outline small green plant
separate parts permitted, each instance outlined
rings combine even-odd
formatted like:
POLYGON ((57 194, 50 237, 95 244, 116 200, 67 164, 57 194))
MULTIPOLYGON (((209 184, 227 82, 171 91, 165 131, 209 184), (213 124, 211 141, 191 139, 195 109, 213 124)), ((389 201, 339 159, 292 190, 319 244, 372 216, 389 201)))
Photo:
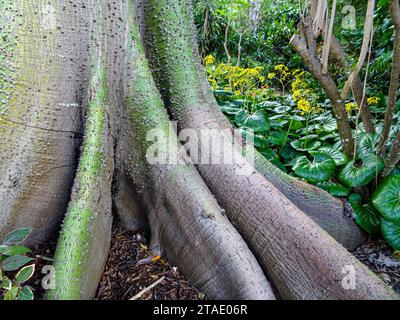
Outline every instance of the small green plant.
POLYGON ((29 286, 23 285, 33 276, 35 269, 35 264, 26 265, 34 259, 33 259, 25 255, 32 251, 31 250, 20 244, 28 237, 32 230, 27 228, 24 228, 13 231, 6 235, 0 246, 0 296, 5 300, 34 300, 34 294, 29 286))

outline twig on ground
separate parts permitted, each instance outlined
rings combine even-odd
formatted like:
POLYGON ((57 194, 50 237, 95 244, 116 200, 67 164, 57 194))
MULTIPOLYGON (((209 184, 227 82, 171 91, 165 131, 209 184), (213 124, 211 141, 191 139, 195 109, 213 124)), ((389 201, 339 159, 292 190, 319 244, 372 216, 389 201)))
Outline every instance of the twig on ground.
POLYGON ((163 281, 164 281, 165 277, 164 275, 163 277, 158 280, 137 294, 132 298, 129 300, 136 300, 140 299, 143 295, 150 291, 158 285, 163 281))

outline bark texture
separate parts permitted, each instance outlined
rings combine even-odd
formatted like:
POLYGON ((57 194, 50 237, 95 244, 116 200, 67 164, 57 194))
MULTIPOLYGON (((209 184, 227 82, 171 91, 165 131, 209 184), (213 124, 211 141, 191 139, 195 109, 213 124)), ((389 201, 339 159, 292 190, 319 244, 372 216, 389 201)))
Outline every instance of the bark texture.
POLYGON ((112 34, 93 46, 95 50, 100 47, 95 75, 89 90, 91 99, 89 105, 86 133, 75 189, 66 218, 55 259, 57 289, 48 293, 49 299, 88 299, 93 297, 103 268, 109 243, 111 222, 111 178, 107 159, 114 160, 107 151, 112 151, 113 141, 112 136, 117 136, 115 157, 117 166, 116 180, 119 187, 116 206, 126 225, 133 227, 148 225, 150 229, 153 249, 159 253, 166 249, 169 257, 190 280, 212 299, 274 299, 274 294, 261 268, 245 242, 229 221, 194 167, 188 163, 184 153, 180 153, 176 134, 170 123, 147 64, 134 18, 132 1, 122 1, 112 7, 107 4, 90 8, 89 16, 99 22, 100 29, 94 31, 94 37, 105 34, 102 30, 107 30, 112 34), (159 139, 168 143, 168 153, 165 163, 149 164, 147 151, 153 144, 147 140, 147 133, 156 130, 159 139), (140 214, 125 203, 138 200, 140 214), (117 132, 102 131, 118 121, 117 132))
POLYGON ((399 163, 400 159, 400 133, 398 133, 398 134, 393 142, 392 148, 388 155, 386 160, 385 163, 385 169, 382 175, 384 177, 386 177, 390 175, 395 168, 398 163, 399 163))
MULTIPOLYGON (((376 133, 375 127, 372 120, 372 116, 368 106, 363 83, 358 75, 354 77, 354 81, 352 85, 352 90, 355 101, 360 108, 360 113, 365 129, 366 133, 376 133)), ((333 34, 331 44, 331 52, 332 56, 339 64, 344 70, 349 70, 350 68, 346 61, 346 56, 344 51, 341 45, 333 34)))
MULTIPOLYGON (((362 120, 363 121, 366 133, 375 133, 376 130, 372 121, 372 116, 368 107, 363 84, 358 74, 354 76, 354 80, 351 87, 355 101, 360 107, 360 112, 362 120)), ((325 27, 323 22, 324 16, 320 10, 324 11, 323 7, 323 3, 318 0, 312 0, 310 13, 313 24, 314 38, 317 39, 320 35, 325 36, 325 27)), ((342 68, 345 72, 350 73, 351 67, 346 60, 346 55, 340 43, 337 39, 334 34, 331 34, 330 42, 330 58, 342 68)))
POLYGON ((93 96, 89 103, 85 136, 80 164, 72 193, 72 197, 63 226, 61 236, 58 243, 54 265, 56 272, 56 289, 48 293, 52 299, 89 299, 94 297, 104 268, 110 246, 112 221, 112 211, 111 184, 113 172, 113 144, 109 130, 109 123, 106 112, 107 92, 105 74, 99 61, 93 77, 90 92, 93 96))
POLYGON ((0 139, 0 238, 16 227, 32 226, 34 230, 28 243, 35 244, 48 238, 58 227, 68 204, 69 192, 73 182, 76 165, 76 157, 82 137, 82 107, 85 94, 85 76, 87 72, 87 46, 89 42, 88 33, 82 33, 86 19, 81 6, 75 8, 73 3, 53 0, 45 1, 5 0, 0 2, 0 61, 2 65, 0 77, 0 135, 5 138, 0 139))

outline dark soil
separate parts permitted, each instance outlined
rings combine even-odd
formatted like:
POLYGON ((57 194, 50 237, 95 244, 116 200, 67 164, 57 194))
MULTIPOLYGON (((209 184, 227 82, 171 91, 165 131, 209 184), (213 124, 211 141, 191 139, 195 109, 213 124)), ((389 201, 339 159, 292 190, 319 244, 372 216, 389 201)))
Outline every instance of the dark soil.
POLYGON ((42 245, 37 246, 32 250, 32 254, 28 254, 30 257, 35 258, 35 272, 31 279, 25 284, 32 287, 35 299, 35 300, 39 300, 43 298, 45 291, 42 284, 43 279, 49 274, 49 270, 46 269, 53 264, 53 257, 56 249, 57 239, 53 239, 42 245))
POLYGON ((106 268, 100 283, 97 295, 97 299, 102 300, 129 300, 159 280, 164 277, 164 280, 137 300, 198 300, 205 297, 185 279, 174 266, 173 266, 163 257, 155 256, 149 249, 143 233, 137 233, 124 231, 117 226, 113 230, 111 249, 106 268))
POLYGON ((384 281, 391 286, 400 294, 400 254, 393 256, 393 251, 387 244, 384 240, 378 239, 374 239, 365 244, 359 248, 353 254, 360 260, 368 266, 384 281))

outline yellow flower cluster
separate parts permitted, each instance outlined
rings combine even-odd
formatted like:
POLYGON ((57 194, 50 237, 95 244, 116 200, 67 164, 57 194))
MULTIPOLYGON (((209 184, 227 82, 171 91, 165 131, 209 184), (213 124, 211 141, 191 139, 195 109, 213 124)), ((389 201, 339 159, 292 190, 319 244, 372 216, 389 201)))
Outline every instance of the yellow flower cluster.
POLYGON ((215 61, 208 56, 205 60, 206 69, 208 74, 208 78, 213 90, 224 88, 224 90, 230 91, 235 93, 235 95, 253 96, 253 97, 267 93, 268 85, 265 83, 266 79, 263 74, 264 68, 259 66, 254 68, 243 68, 222 63, 215 66, 215 61))
POLYGON ((370 105, 377 105, 381 100, 380 98, 376 97, 370 97, 369 99, 368 97, 367 104, 370 105))
POLYGON ((302 69, 296 69, 291 73, 294 79, 292 83, 291 88, 293 99, 297 103, 297 107, 301 112, 303 114, 310 112, 312 112, 316 114, 322 112, 323 110, 317 106, 312 106, 310 102, 311 101, 315 100, 315 96, 309 86, 307 82, 304 81, 304 77, 305 73, 302 69))
POLYGON ((292 74, 287 66, 283 65, 284 64, 279 64, 274 67, 274 71, 269 73, 268 75, 268 79, 271 80, 277 80, 280 84, 282 88, 282 93, 283 95, 285 93, 285 89, 292 76, 292 74))
POLYGON ((311 111, 312 110, 311 105, 309 101, 304 99, 302 99, 298 101, 297 105, 298 109, 304 113, 307 113, 311 111))
POLYGON ((204 62, 205 66, 207 66, 214 65, 216 61, 215 57, 212 55, 208 55, 204 58, 204 62))
POLYGON ((278 64, 280 65, 276 65, 274 69, 276 70, 274 71, 279 71, 281 73, 289 73, 289 68, 286 66, 282 64, 278 64))
POLYGON ((359 108, 357 104, 353 102, 349 102, 351 103, 346 103, 345 106, 346 111, 349 113, 350 113, 354 110, 358 110, 359 108))

